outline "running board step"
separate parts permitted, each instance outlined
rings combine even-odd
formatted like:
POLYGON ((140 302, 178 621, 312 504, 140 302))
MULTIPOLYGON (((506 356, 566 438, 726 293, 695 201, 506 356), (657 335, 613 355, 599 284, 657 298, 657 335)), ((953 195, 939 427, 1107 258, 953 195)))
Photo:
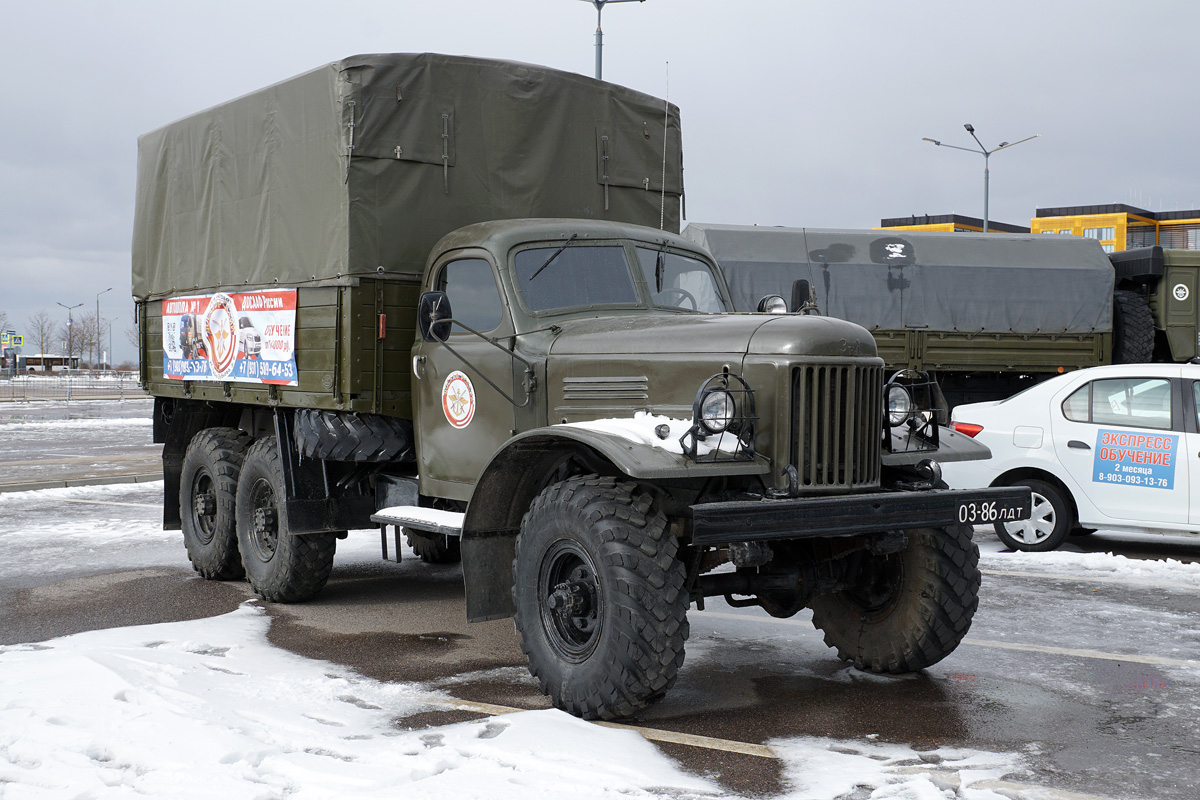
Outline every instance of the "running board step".
POLYGON ((370 517, 371 521, 385 525, 392 525, 419 531, 449 536, 460 537, 465 513, 447 511, 416 506, 395 506, 379 510, 370 517))

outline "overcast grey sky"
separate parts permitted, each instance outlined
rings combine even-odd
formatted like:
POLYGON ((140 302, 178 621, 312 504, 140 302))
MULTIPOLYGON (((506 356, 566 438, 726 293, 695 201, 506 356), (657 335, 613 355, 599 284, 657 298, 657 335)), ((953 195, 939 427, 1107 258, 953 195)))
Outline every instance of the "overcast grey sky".
MULTIPOLYGON (((1026 226, 1038 207, 1123 202, 1155 210, 1200 208, 1200 161, 1193 153, 1200 121, 1194 50, 1200 7, 1196 0, 1015 0, 985 3, 958 1, 648 0, 605 8, 604 78, 662 97, 667 93, 682 112, 688 221, 869 229, 884 217, 951 213, 982 217, 983 157, 922 143, 922 136, 971 147, 964 123, 971 122, 987 147, 1038 133, 1043 137, 992 156, 990 217, 1026 226)), ((18 330, 39 309, 64 316, 57 302, 93 309, 100 290, 102 318, 117 317, 116 359, 135 357, 120 332, 132 321, 129 262, 137 136, 182 116, 331 61, 366 52, 443 52, 532 62, 592 75, 596 10, 581 0, 357 0, 353 3, 237 0, 173 1, 0 0, 0 308, 18 330)))

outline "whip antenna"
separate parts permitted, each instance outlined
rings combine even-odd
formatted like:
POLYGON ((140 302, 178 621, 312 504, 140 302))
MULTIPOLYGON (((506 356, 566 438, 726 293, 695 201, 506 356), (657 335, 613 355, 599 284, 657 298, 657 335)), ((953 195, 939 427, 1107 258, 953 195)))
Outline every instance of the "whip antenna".
POLYGON ((669 60, 666 64, 666 96, 664 99, 664 141, 662 163, 662 178, 660 198, 660 230, 663 230, 665 226, 665 194, 666 186, 665 181, 668 143, 669 107, 669 60))

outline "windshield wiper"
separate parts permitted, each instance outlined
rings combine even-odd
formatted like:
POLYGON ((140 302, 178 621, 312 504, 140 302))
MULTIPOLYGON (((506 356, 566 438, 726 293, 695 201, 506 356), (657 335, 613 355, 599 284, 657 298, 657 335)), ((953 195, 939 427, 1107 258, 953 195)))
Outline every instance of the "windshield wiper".
POLYGON ((665 270, 665 257, 666 243, 664 242, 663 247, 657 252, 655 271, 656 293, 661 294, 663 290, 665 270))
POLYGON ((557 249, 554 253, 550 255, 542 265, 530 275, 528 281, 532 281, 535 278, 545 269, 570 245, 578 238, 578 233, 571 235, 564 244, 557 249))

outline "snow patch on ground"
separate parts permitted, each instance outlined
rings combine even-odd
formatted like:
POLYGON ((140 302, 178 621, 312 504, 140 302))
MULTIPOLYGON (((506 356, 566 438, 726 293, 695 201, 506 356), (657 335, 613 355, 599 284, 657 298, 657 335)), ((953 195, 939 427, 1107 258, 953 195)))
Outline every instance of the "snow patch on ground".
POLYGON ((303 659, 267 644, 268 617, 252 601, 231 614, 203 620, 88 632, 42 643, 0 647, 0 781, 5 797, 52 798, 141 796, 223 798, 508 798, 552 797, 611 798, 716 796, 715 786, 684 773, 636 733, 597 727, 556 711, 527 712, 413 732, 403 727, 403 717, 431 708, 428 693, 412 685, 379 683, 325 662, 303 659))
POLYGON ((988 569, 1050 573, 1073 573, 1085 576, 1118 578, 1154 584, 1158 583, 1193 584, 1200 590, 1200 562, 1185 562, 1174 559, 1154 560, 1137 559, 1108 553, 1076 553, 1057 550, 1046 552, 1011 552, 993 553, 981 552, 981 566, 988 569))

